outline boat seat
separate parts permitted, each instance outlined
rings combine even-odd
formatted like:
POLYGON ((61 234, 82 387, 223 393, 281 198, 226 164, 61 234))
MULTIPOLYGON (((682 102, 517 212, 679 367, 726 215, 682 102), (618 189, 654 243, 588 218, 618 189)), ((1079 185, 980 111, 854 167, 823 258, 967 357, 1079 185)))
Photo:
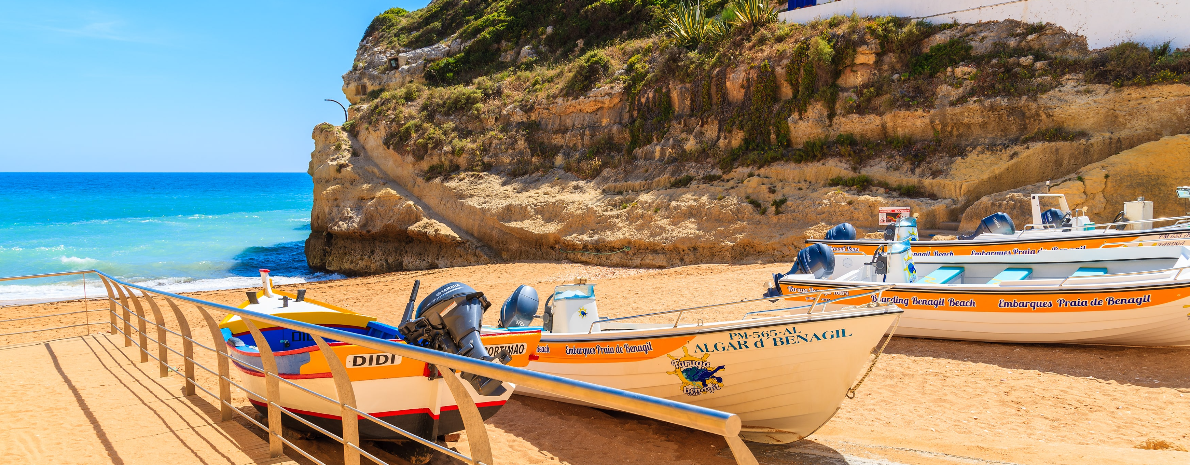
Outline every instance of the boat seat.
POLYGON ((399 331, 396 327, 376 321, 370 321, 367 325, 368 330, 366 335, 370 337, 389 340, 390 339, 401 339, 399 331))
POLYGON ((943 284, 948 284, 956 279, 961 277, 964 271, 964 267, 947 266, 943 266, 916 281, 916 283, 943 284))
POLYGON ((1107 268, 1102 268, 1080 267, 1070 277, 1088 276, 1092 276, 1107 275, 1107 268))
POLYGON ((1032 274, 1033 270, 1030 268, 1013 268, 1009 267, 1002 271, 991 279, 987 284, 998 285, 1004 281, 1022 281, 1027 279, 1032 274))

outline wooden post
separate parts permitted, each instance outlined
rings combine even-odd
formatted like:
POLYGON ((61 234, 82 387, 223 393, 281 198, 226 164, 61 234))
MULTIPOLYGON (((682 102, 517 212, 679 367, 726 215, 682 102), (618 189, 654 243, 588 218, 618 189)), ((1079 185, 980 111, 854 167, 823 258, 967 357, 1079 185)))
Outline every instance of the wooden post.
POLYGON ((187 320, 179 308, 172 300, 167 297, 162 297, 172 310, 178 323, 180 331, 183 336, 184 374, 186 381, 184 387, 184 396, 190 396, 195 394, 195 386, 193 354, 193 344, 191 331, 187 320))
POLYGON ((169 374, 168 355, 169 351, 166 345, 168 332, 166 330, 162 314, 152 295, 142 291, 142 296, 144 296, 154 316, 155 325, 157 326, 158 353, 159 365, 159 377, 167 377, 169 374))
POLYGON ((270 446, 270 455, 274 458, 283 454, 282 429, 282 413, 279 408, 281 401, 279 375, 279 371, 271 349, 262 333, 250 319, 242 318, 255 340, 261 357, 263 370, 265 374, 266 393, 270 446), (270 372, 276 376, 269 376, 270 372))
POLYGON ((481 415, 474 401, 458 376, 453 370, 439 367, 443 379, 449 387, 458 409, 465 427, 472 458, 487 465, 493 465, 494 461, 489 438, 481 415))
POLYGON ((117 323, 115 293, 112 288, 112 285, 106 277, 102 275, 99 275, 105 287, 108 296, 110 327, 110 334, 115 335, 118 331, 117 323))
POLYGON ((220 405, 221 421, 228 421, 232 419, 230 385, 229 363, 226 345, 216 321, 206 309, 201 306, 196 304, 197 308, 202 315, 212 335, 213 345, 216 351, 216 355, 219 377, 220 405))
POLYGON ((115 283, 115 287, 120 297, 120 305, 122 309, 123 323, 123 332, 125 339, 124 347, 132 346, 131 334, 132 330, 131 325, 131 315, 124 289, 119 283, 115 283))
POLYGON ((136 297, 131 288, 124 286, 127 294, 135 309, 135 312, 138 317, 138 324, 140 355, 140 363, 148 362, 147 344, 146 325, 145 313, 138 298, 136 297))
POLYGON ((361 455, 352 445, 360 447, 358 423, 359 418, 357 413, 348 407, 356 408, 357 406, 353 388, 344 364, 321 336, 310 334, 317 344, 327 363, 335 383, 337 397, 340 407, 342 422, 342 436, 344 443, 344 465, 359 465, 361 455))

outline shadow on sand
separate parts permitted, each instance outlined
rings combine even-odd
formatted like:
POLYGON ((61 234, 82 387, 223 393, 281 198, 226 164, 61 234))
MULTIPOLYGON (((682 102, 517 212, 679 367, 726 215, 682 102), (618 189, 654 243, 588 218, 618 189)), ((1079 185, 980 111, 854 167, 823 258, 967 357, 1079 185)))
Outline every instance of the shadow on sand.
POLYGON ((1009 369, 1034 370, 1084 378, 1092 378, 1139 386, 1190 389, 1190 348, 1101 346, 1079 345, 991 343, 896 337, 884 352, 917 357, 928 357, 994 365, 1009 369))

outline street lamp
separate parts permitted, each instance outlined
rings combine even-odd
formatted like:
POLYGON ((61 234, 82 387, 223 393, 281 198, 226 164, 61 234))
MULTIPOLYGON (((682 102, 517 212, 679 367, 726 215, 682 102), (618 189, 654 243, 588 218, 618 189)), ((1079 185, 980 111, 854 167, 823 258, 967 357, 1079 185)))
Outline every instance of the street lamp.
POLYGON ((345 121, 345 122, 348 121, 348 114, 346 108, 341 103, 336 100, 332 99, 324 99, 324 101, 333 102, 339 105, 343 110, 345 121))

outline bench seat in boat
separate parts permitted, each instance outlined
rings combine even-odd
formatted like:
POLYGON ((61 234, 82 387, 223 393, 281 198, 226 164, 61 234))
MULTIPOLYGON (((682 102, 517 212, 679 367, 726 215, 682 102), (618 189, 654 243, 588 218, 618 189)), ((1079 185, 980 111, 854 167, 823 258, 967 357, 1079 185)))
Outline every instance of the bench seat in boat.
POLYGON ((1033 271, 1032 268, 1009 267, 1002 271, 991 279, 987 284, 994 285, 998 285, 1005 281, 1021 281, 1025 280, 1032 275, 1033 271))
POLYGON ((937 284, 948 284, 961 277, 964 271, 964 267, 950 266, 943 266, 916 281, 916 283, 937 284))
POLYGON ((1107 268, 1097 267, 1079 267, 1070 277, 1091 276, 1096 276, 1103 275, 1107 274, 1107 268))

